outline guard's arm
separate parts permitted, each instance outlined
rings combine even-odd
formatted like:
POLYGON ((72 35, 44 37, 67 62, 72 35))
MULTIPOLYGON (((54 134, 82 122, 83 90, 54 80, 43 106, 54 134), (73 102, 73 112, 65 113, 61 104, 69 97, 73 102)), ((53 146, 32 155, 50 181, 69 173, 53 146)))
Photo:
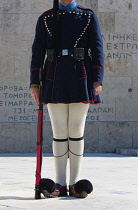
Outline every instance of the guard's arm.
POLYGON ((36 26, 36 31, 35 36, 32 47, 32 55, 30 71, 30 86, 39 86, 39 72, 43 62, 44 62, 45 55, 46 51, 46 45, 45 38, 43 37, 47 37, 45 35, 45 29, 43 19, 43 15, 41 15, 38 19, 36 26), (42 49, 42 53, 41 51, 42 49))
POLYGON ((91 60, 92 58, 91 66, 92 78, 93 84, 99 83, 99 85, 103 83, 104 69, 104 59, 103 46, 103 42, 101 33, 98 19, 95 13, 92 13, 91 18, 91 20, 89 28, 89 46, 91 54, 91 60))

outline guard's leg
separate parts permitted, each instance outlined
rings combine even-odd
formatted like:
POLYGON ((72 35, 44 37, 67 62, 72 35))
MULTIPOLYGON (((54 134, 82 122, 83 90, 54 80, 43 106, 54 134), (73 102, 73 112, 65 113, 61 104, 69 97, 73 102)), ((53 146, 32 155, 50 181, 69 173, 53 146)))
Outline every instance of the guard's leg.
POLYGON ((84 148, 84 137, 83 139, 84 134, 85 122, 89 106, 89 104, 79 103, 78 104, 74 103, 76 104, 69 104, 69 144, 69 151, 70 169, 70 185, 71 185, 75 184, 78 180, 79 172, 80 170, 80 166, 83 154, 84 148))
POLYGON ((66 186, 66 170, 68 154, 68 104, 52 104, 50 103, 47 105, 49 114, 51 120, 53 135, 53 152, 55 165, 56 175, 56 183, 57 183, 63 186, 66 186))

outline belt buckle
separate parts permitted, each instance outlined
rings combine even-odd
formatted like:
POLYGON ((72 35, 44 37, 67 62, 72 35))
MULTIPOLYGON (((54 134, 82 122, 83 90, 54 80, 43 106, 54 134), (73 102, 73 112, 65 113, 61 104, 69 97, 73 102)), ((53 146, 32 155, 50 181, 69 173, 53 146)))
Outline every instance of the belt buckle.
POLYGON ((69 55, 69 53, 68 49, 63 49, 62 52, 62 56, 69 55))

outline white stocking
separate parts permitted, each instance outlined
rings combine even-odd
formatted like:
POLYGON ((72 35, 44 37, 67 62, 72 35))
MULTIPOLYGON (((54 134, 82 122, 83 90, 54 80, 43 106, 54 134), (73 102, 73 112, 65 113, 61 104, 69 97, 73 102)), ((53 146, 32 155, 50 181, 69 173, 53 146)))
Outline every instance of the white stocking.
POLYGON ((84 148, 84 140, 80 140, 74 139, 73 141, 73 139, 69 141, 69 151, 70 167, 70 185, 71 185, 75 184, 78 180, 80 170, 81 162, 83 154, 84 148))
POLYGON ((53 151, 55 166, 56 174, 56 178, 55 182, 63 186, 66 186, 66 170, 68 154, 68 139, 64 141, 59 140, 58 142, 56 138, 53 142, 53 151))
POLYGON ((70 104, 69 107, 69 147, 69 151, 70 169, 70 185, 71 185, 75 184, 78 180, 80 170, 81 162, 83 156, 84 146, 84 141, 83 137, 84 133, 85 123, 86 118, 88 109, 89 108, 89 104, 86 104, 80 103, 78 104, 70 104))
POLYGON ((68 154, 68 130, 67 126, 68 118, 68 105, 64 104, 49 104, 47 105, 49 114, 51 121, 53 133, 54 140, 53 143, 53 150, 54 160, 55 164, 56 178, 55 182, 63 186, 67 185, 66 184, 66 170, 68 154))

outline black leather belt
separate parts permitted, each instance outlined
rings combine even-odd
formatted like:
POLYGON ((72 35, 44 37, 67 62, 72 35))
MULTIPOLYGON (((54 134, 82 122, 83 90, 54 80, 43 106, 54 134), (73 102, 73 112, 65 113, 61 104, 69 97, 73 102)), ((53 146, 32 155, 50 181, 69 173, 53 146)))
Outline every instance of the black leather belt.
MULTIPOLYGON (((85 48, 74 48, 73 50, 65 49, 60 50, 57 55, 58 57, 63 56, 71 56, 75 58, 73 59, 80 60, 84 59, 84 55, 86 51, 86 50, 83 49, 85 48)), ((54 49, 47 49, 47 60, 53 61, 56 57, 56 54, 54 49)), ((87 52, 88 54, 88 51, 87 52)))

